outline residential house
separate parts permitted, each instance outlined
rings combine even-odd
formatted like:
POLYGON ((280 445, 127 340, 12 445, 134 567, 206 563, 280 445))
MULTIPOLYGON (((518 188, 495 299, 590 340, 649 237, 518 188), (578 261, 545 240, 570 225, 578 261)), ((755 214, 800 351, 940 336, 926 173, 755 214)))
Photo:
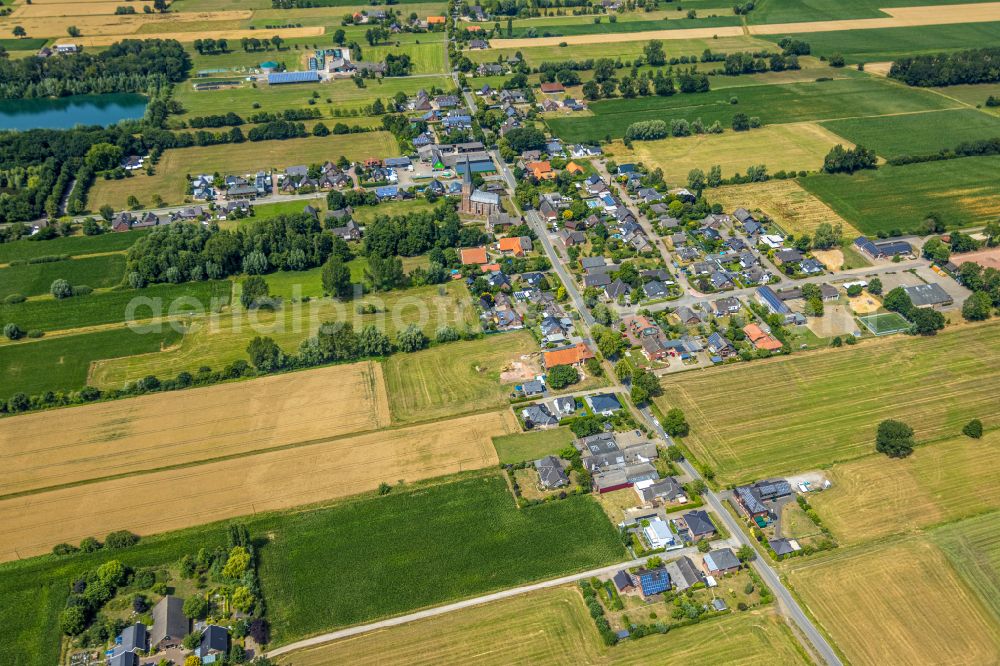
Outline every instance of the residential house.
POLYGON ((791 318, 792 314, 791 310, 770 286, 765 285, 757 288, 756 292, 756 296, 759 302, 766 307, 773 314, 778 314, 783 316, 787 322, 791 318))
POLYGON ((531 239, 526 236, 521 237, 504 237, 499 240, 497 249, 502 254, 506 256, 523 257, 527 251, 532 249, 531 239))
POLYGON ((690 326, 702 323, 702 317, 687 306, 680 306, 673 313, 679 320, 682 324, 690 326))
POLYGON ((634 584, 640 589, 643 596, 647 597, 662 593, 670 589, 670 577, 664 566, 660 566, 652 569, 641 568, 632 574, 634 584))
MULTIPOLYGON (((676 542, 675 536, 666 522, 657 517, 648 521, 648 525, 642 527, 643 536, 644 536, 651 549, 662 549, 674 546, 676 542)), ((655 483, 652 481, 643 481, 635 484, 636 490, 640 485, 655 483)))
POLYGON ((227 628, 216 625, 208 625, 202 633, 200 644, 199 655, 204 662, 206 656, 215 655, 228 655, 230 645, 230 636, 227 628))
POLYGON ((541 92, 546 94, 550 94, 565 93, 565 88, 561 83, 555 82, 547 82, 540 85, 541 92))
POLYGON ((826 268, 824 264, 813 258, 805 258, 799 265, 800 272, 810 275, 816 275, 825 272, 826 268))
POLYGON ((183 639, 190 631, 190 623, 183 611, 183 599, 169 595, 162 598, 152 609, 153 625, 150 634, 150 649, 160 650, 180 646, 183 639))
POLYGON ((726 358, 736 354, 736 350, 732 343, 719 332, 714 332, 708 337, 707 346, 710 352, 719 357, 726 358))
POLYGON ((727 272, 715 270, 709 276, 709 280, 713 288, 717 290, 733 289, 734 284, 727 272))
POLYGON ((604 287, 604 294, 606 298, 612 301, 616 301, 620 297, 628 297, 631 293, 631 286, 618 279, 616 279, 612 282, 604 287))
POLYGON ((356 241, 361 239, 362 233, 360 226, 353 220, 349 219, 345 225, 332 228, 330 230, 332 234, 341 238, 347 241, 356 241))
POLYGON ((124 652, 145 651, 149 649, 149 638, 146 626, 142 622, 137 622, 124 628, 121 633, 116 648, 124 652))
POLYGON ((586 344, 581 342, 575 345, 556 350, 546 351, 543 354, 543 363, 546 370, 559 365, 567 365, 580 366, 588 359, 595 357, 594 353, 588 348, 586 344))
POLYGON ((768 517, 772 514, 765 503, 790 496, 792 492, 790 484, 782 479, 773 479, 746 486, 739 486, 734 489, 734 499, 741 510, 750 518, 768 517))
POLYGON ((773 539, 768 541, 770 546, 777 556, 781 557, 795 552, 801 550, 801 546, 795 540, 786 538, 781 538, 779 539, 773 539))
POLYGON ((648 299, 655 299, 666 298, 669 294, 669 289, 667 285, 658 280, 652 280, 643 284, 643 289, 648 299))
POLYGON ((680 483, 674 477, 667 477, 657 480, 644 481, 635 484, 634 488, 640 500, 646 504, 658 499, 667 502, 681 502, 686 501, 686 494, 680 483))
POLYGON ((533 161, 525 164, 525 168, 536 180, 554 180, 557 176, 549 161, 533 161))
POLYGON ((521 391, 523 395, 529 397, 541 394, 545 392, 545 386, 544 382, 538 379, 527 381, 521 385, 521 391))
POLYGON ((121 652, 114 655, 108 662, 108 666, 139 666, 140 662, 138 655, 133 652, 121 652))
POLYGON ((669 574, 673 585, 677 592, 682 592, 697 584, 705 582, 705 576, 688 556, 684 556, 675 561, 667 564, 666 563, 665 567, 669 574))
POLYGON ((717 317, 722 317, 739 313, 742 307, 741 303, 737 297, 726 297, 725 298, 719 299, 713 302, 713 314, 717 317))
POLYGON ((605 416, 610 416, 623 408, 617 397, 612 393, 606 393, 589 396, 584 398, 594 413, 605 416))
POLYGON ((722 575, 739 570, 741 564, 739 560, 730 548, 722 548, 705 554, 703 560, 705 569, 708 574, 714 576, 722 575))
POLYGON ((759 350, 778 351, 782 349, 782 343, 771 335, 767 333, 756 323, 750 323, 742 329, 750 342, 759 350))
POLYGON ((621 593, 628 592, 635 589, 635 584, 629 572, 625 570, 620 570, 611 578, 618 592, 621 593))
POLYGON ((544 404, 535 404, 527 407, 522 410, 522 414, 526 427, 532 428, 537 427, 545 428, 558 425, 558 420, 549 410, 544 404))
POLYGON ((569 485, 570 481, 563 468, 560 459, 553 455, 549 455, 535 461, 534 465, 539 477, 540 485, 547 490, 551 490, 567 486, 569 485))
POLYGON ((616 467, 593 474, 593 484, 599 494, 630 487, 639 482, 658 479, 659 475, 655 468, 649 463, 638 463, 620 467, 616 467))
POLYGON ((571 416, 576 413, 576 399, 570 396, 555 398, 552 402, 553 410, 556 415, 561 418, 571 416))
POLYGON ((486 249, 485 247, 477 247, 473 248, 462 248, 460 251, 460 260, 463 265, 479 265, 486 264, 488 260, 486 249))
POLYGON ((501 233, 513 226, 520 224, 520 218, 512 216, 507 213, 500 210, 496 210, 487 217, 486 228, 487 233, 501 233))
POLYGON ((717 532, 715 527, 706 511, 700 509, 685 513, 681 519, 686 530, 689 533, 691 541, 697 541, 714 536, 717 532))

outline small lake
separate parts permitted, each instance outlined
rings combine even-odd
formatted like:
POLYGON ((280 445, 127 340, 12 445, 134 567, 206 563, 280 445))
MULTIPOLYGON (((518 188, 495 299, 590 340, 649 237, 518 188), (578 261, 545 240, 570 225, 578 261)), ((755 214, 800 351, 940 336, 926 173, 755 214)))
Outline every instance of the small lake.
POLYGON ((112 125, 122 120, 143 118, 148 101, 146 97, 136 94, 106 94, 102 95, 81 95, 58 98, 50 98, 15 100, 0 100, 0 130, 67 129, 79 125, 112 125))

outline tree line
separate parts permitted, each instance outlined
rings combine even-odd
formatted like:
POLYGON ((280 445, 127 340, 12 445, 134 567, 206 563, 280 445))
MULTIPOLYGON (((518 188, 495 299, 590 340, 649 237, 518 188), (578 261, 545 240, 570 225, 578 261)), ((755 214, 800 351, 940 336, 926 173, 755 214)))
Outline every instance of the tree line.
POLYGON ((911 86, 925 87, 983 83, 1000 81, 1000 47, 987 47, 947 53, 929 54, 903 57, 894 61, 889 73, 890 78, 900 80, 911 86))

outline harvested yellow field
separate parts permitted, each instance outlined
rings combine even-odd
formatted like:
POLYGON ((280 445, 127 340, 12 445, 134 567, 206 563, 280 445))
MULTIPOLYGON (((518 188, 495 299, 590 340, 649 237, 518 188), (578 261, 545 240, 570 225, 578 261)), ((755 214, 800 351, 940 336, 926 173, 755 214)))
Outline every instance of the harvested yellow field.
POLYGON ((865 71, 880 76, 887 77, 893 63, 890 61, 882 61, 884 62, 865 63, 865 71))
MULTIPOLYGON (((216 12, 194 12, 183 14, 168 13, 164 14, 147 14, 141 13, 126 15, 88 13, 84 15, 59 15, 46 13, 49 6, 39 7, 43 14, 5 19, 0 26, 13 21, 25 28, 28 36, 40 38, 66 38, 68 26, 75 26, 81 31, 82 37, 71 39, 76 43, 87 45, 107 45, 121 40, 124 35, 133 35, 139 33, 152 33, 163 38, 169 38, 174 33, 185 35, 177 26, 182 24, 202 26, 206 30, 219 33, 213 37, 231 37, 226 32, 248 33, 244 36, 254 36, 255 32, 248 30, 233 30, 252 17, 252 12, 243 10, 216 12)), ((278 31, 283 37, 292 36, 284 33, 299 30, 312 31, 305 34, 322 34, 322 28, 301 28, 293 28, 286 31, 278 31)), ((173 38, 190 41, 190 35, 173 38)))
MULTIPOLYGON (((396 430, 382 431, 209 463, 115 479, 0 500, 0 562, 42 554, 61 542, 77 542, 89 535, 103 535, 123 528, 145 536, 232 517, 327 501, 375 489, 380 483, 413 482, 428 478, 494 466, 498 463, 491 437, 513 433, 519 426, 509 409, 396 430)), ((142 461, 133 451, 121 454, 142 461)))
POLYGON ((881 455, 869 456, 863 459, 833 466, 828 475, 834 487, 811 498, 811 503, 841 543, 855 543, 928 526, 1000 508, 1000 466, 996 465, 1000 450, 1000 431, 991 431, 979 440, 962 437, 935 444, 918 447, 910 457, 901 460, 889 459, 881 455))
POLYGON ((607 34, 568 35, 557 37, 503 39, 490 40, 490 49, 510 49, 514 50, 527 48, 556 46, 562 43, 569 45, 582 45, 605 44, 611 41, 615 43, 661 40, 665 41, 673 40, 708 39, 715 37, 736 37, 745 35, 744 30, 741 26, 724 26, 720 27, 658 30, 629 33, 627 32, 614 33, 612 40, 607 34))
POLYGON ((389 425, 388 403, 379 363, 365 362, 273 376, 248 381, 140 397, 0 420, 0 453, 6 468, 0 483, 0 496, 236 455, 375 429, 389 425))
POLYGON ((996 664, 1000 658, 1000 627, 971 591, 963 584, 942 552, 923 539, 909 539, 899 543, 837 551, 833 555, 796 561, 789 569, 788 578, 806 605, 853 664, 922 664, 935 665, 996 664))
MULTIPOLYGON (((711 195, 712 201, 720 203, 727 212, 742 207, 752 210, 759 209, 778 223, 786 232, 799 236, 803 234, 812 235, 820 223, 826 222, 832 225, 841 225, 844 237, 852 239, 861 234, 852 226, 818 198, 803 188, 794 180, 777 180, 773 179, 763 183, 727 186, 712 190, 711 195)), ((842 254, 839 262, 827 266, 838 267, 844 262, 842 254)))
MULTIPOLYGON (((269 37, 276 35, 286 39, 322 36, 325 32, 325 27, 320 26, 316 27, 286 28, 277 28, 266 32, 269 37)), ((216 39, 239 40, 244 37, 261 37, 261 31, 245 29, 223 29, 221 30, 212 30, 211 35, 216 39)), ((109 35, 92 37, 85 37, 73 40, 85 46, 107 46, 121 40, 121 38, 109 35)), ((191 31, 183 32, 162 32, 156 31, 155 37, 161 39, 172 39, 184 42, 192 41, 199 36, 191 31)), ((142 30, 145 39, 155 36, 146 30, 142 30)))
POLYGON ((541 664, 563 665, 662 664, 710 665, 731 664, 772 666, 806 663, 791 633, 779 615, 771 609, 739 613, 672 631, 666 635, 652 635, 610 647, 603 646, 578 589, 569 586, 539 591, 294 652, 277 658, 280 665, 311 666, 403 664, 439 666, 541 664))
POLYGON ((108 1, 104 0, 91 2, 65 2, 65 0, 58 2, 36 2, 21 5, 10 15, 15 18, 26 18, 45 17, 113 15, 117 7, 122 6, 120 2, 108 1))
MULTIPOLYGON (((631 150, 618 141, 604 150, 618 160, 638 161, 650 167, 660 167, 669 182, 686 182, 690 170, 697 168, 707 173, 714 164, 721 167, 723 177, 732 177, 736 172, 745 173, 748 167, 766 162, 769 172, 815 169, 822 165, 825 155, 838 143, 845 144, 842 138, 815 123, 770 124, 748 132, 726 132, 720 135, 705 134, 688 137, 634 142, 631 150)), ((768 182, 751 184, 751 204, 757 201, 756 188, 772 185, 768 182)), ((713 195, 727 188, 712 190, 713 195)), ((745 201, 740 206, 749 207, 745 201)))

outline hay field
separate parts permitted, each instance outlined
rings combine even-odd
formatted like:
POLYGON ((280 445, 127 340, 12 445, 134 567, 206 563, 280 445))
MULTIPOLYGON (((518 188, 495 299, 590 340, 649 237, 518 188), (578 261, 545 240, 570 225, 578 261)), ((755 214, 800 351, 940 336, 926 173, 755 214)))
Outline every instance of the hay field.
POLYGON ((441 345, 417 354, 397 354, 386 360, 384 370, 388 390, 393 423, 403 423, 447 417, 451 414, 496 408, 506 404, 507 395, 513 390, 513 385, 501 385, 499 375, 504 366, 524 354, 536 352, 537 347, 529 333, 522 332, 488 335, 482 339, 441 345))
POLYGON ((992 610, 996 618, 1000 623, 1000 511, 988 514, 944 526, 929 533, 931 538, 950 560, 953 567, 971 588, 976 591, 986 606, 992 610))
POLYGON ((1000 508, 1000 468, 995 463, 1000 452, 1000 431, 992 431, 978 441, 963 437, 917 448, 907 459, 895 460, 876 454, 859 460, 833 466, 827 473, 834 486, 809 500, 841 544, 852 544, 925 527, 1000 508))
POLYGON ((664 395, 655 401, 662 411, 680 406, 692 427, 685 443, 694 456, 714 469, 721 484, 759 479, 769 475, 795 472, 873 453, 877 423, 886 418, 902 419, 914 428, 918 442, 954 437, 971 418, 981 418, 992 428, 997 395, 1000 390, 1000 372, 990 352, 1000 346, 1000 325, 953 327, 935 337, 873 340, 857 346, 690 373, 681 379, 663 379, 664 395), (718 407, 732 402, 735 391, 739 391, 738 408, 718 407))
POLYGON ((299 666, 331 666, 347 663, 365 665, 400 663, 419 665, 510 664, 596 665, 654 663, 773 665, 807 663, 798 650, 797 643, 779 615, 771 610, 738 613, 661 635, 653 635, 608 648, 602 644, 577 588, 566 586, 528 594, 299 651, 278 658, 278 663, 299 666))
POLYGON ((195 373, 203 364, 219 370, 234 360, 247 358, 246 348, 255 336, 269 336, 286 352, 295 353, 301 341, 315 334, 321 325, 328 322, 349 321, 357 331, 369 324, 379 326, 392 337, 411 323, 420 324, 431 337, 439 326, 452 325, 462 330, 466 324, 476 325, 475 315, 465 284, 454 282, 448 284, 442 295, 437 285, 365 296, 357 301, 345 304, 330 298, 314 299, 307 303, 290 303, 277 312, 243 311, 228 311, 219 315, 207 315, 196 319, 179 344, 162 352, 111 359, 93 364, 89 379, 92 385, 103 388, 118 387, 151 374, 164 378, 174 376, 183 369, 195 373), (356 304, 369 303, 382 309, 378 314, 357 315, 356 304))
POLYGON ((0 496, 85 481, 226 457, 389 426, 388 403, 379 363, 362 362, 220 385, 26 415, 0 420, 0 454, 5 462, 5 473, 0 482, 0 496))
MULTIPOLYGON (((709 197, 713 203, 720 203, 727 212, 742 207, 752 210, 759 209, 777 222, 786 232, 799 236, 803 234, 812 235, 820 223, 826 222, 834 225, 841 224, 845 238, 851 239, 861 234, 854 227, 840 217, 828 206, 800 186, 796 180, 771 180, 764 183, 727 186, 711 190, 709 197)), ((842 261, 834 266, 840 267, 842 261)))
POLYGON ((912 539, 870 548, 839 550, 827 557, 794 560, 787 575, 799 596, 853 664, 918 664, 953 665, 997 663, 1000 658, 1000 626, 953 570, 943 553, 925 540, 912 539))
POLYGON ((129 195, 135 195, 143 205, 150 205, 155 194, 159 194, 166 204, 181 204, 186 198, 187 174, 213 173, 238 174, 254 172, 261 169, 279 169, 298 164, 322 163, 327 160, 335 161, 342 155, 353 161, 375 156, 384 157, 395 155, 399 149, 394 137, 388 132, 379 131, 360 134, 300 138, 281 141, 265 141, 165 150, 153 176, 148 176, 143 172, 133 177, 119 180, 96 180, 88 196, 88 207, 94 211, 104 204, 109 204, 118 209, 126 209, 129 195))
POLYGON ((376 432, 233 459, 115 479, 24 496, 0 500, 0 561, 42 554, 61 541, 76 542, 89 535, 104 535, 113 530, 127 529, 144 536, 232 517, 282 509, 344 497, 375 489, 382 482, 413 481, 496 465, 497 459, 491 437, 514 432, 518 426, 512 414, 508 411, 482 414, 401 429, 376 432))
POLYGON ((874 150, 880 155, 887 158, 903 155, 933 154, 943 149, 952 148, 963 142, 988 139, 1000 136, 1000 118, 976 109, 965 108, 873 118, 861 118, 827 121, 823 126, 840 136, 874 150))

